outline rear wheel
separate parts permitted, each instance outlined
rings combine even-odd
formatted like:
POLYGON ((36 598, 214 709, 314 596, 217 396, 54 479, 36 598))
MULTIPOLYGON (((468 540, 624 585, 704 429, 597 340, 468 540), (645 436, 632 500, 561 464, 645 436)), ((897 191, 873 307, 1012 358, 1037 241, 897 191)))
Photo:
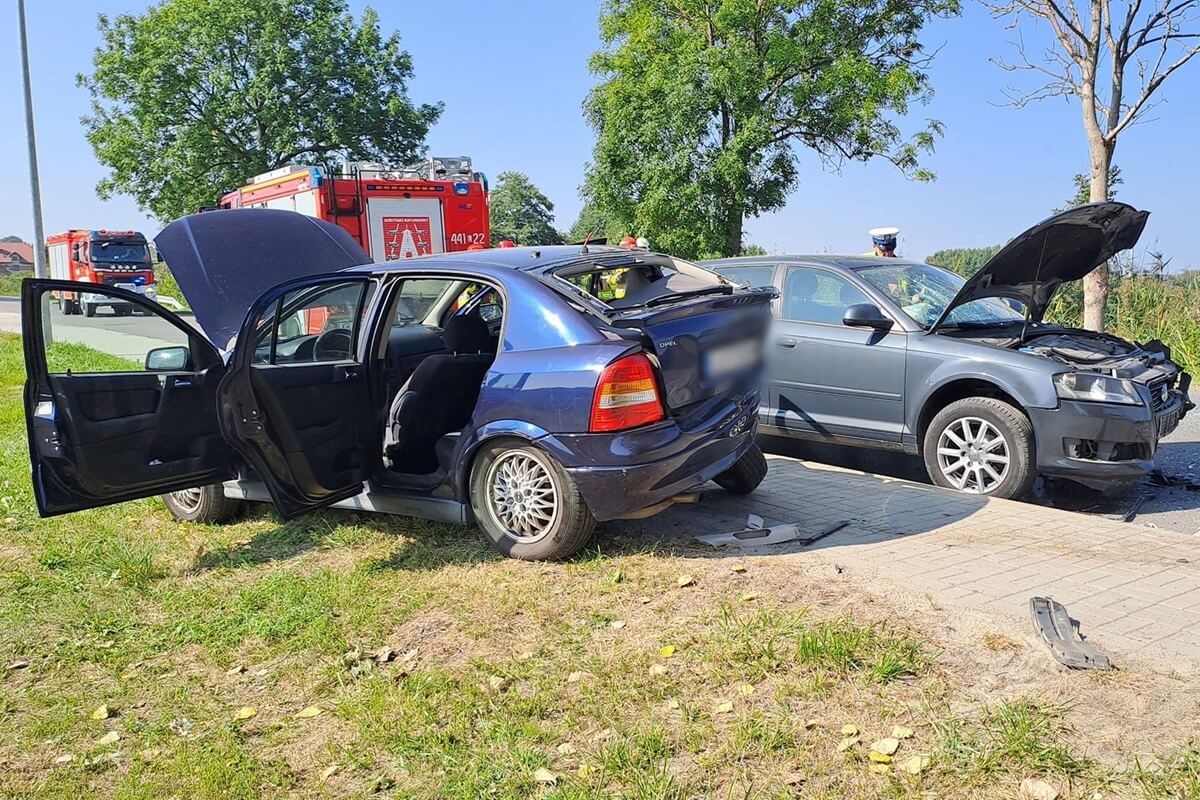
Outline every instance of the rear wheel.
POLYGON ((1033 432, 1029 420, 1019 409, 1004 401, 989 397, 970 397, 951 403, 934 416, 924 437, 923 456, 928 473, 934 484, 968 493, 1007 498, 1019 497, 1029 492, 1036 478, 1033 432))
POLYGON ((754 491, 765 477, 768 471, 768 465, 760 446, 756 441, 730 468, 716 476, 713 480, 721 487, 734 494, 745 495, 754 491))
POLYGON ((161 496, 164 503, 169 511, 176 520, 205 524, 226 522, 235 518, 240 506, 240 500, 226 497, 220 484, 211 484, 204 486, 165 494, 161 496))
POLYGON ((116 306, 113 308, 114 312, 117 316, 127 316, 131 314, 133 309, 129 306, 123 305, 121 306, 116 306))
POLYGON ((83 303, 83 308, 84 316, 90 318, 94 317, 96 313, 97 305, 92 303, 83 303))
POLYGON ((470 480, 472 510, 485 537, 496 550, 509 557, 526 560, 560 560, 570 557, 585 545, 594 531, 596 521, 571 478, 555 460, 535 447, 514 442, 486 446, 475 461, 470 480))

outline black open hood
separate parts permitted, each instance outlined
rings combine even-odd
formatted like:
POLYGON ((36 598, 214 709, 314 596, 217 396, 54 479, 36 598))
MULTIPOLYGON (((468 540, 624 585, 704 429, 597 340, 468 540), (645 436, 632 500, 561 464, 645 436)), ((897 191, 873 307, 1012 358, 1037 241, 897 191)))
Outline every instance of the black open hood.
POLYGON ((1029 306, 1031 320, 1040 321, 1059 286, 1082 278, 1119 252, 1133 247, 1141 236, 1149 214, 1122 203, 1109 201, 1079 206, 1050 217, 1011 240, 967 281, 930 330, 936 330, 954 309, 972 301, 988 297, 1012 297, 1029 306))
POLYGON ((368 255, 346 230, 334 224, 290 211, 265 209, 238 209, 206 212, 187 216, 170 223, 154 240, 189 304, 201 329, 218 348, 228 349, 252 303, 268 289, 287 280, 336 271, 372 262, 368 255))

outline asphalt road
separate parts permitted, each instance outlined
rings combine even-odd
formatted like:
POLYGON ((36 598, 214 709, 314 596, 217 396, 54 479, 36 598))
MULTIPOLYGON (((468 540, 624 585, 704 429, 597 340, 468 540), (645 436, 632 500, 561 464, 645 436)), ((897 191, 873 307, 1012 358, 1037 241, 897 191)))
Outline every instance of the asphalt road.
MULTIPOLYGON (((1186 489, 1187 482, 1200 482, 1200 408, 1183 421, 1178 429, 1160 444, 1158 462, 1164 474, 1180 481, 1181 485, 1159 486, 1147 481, 1129 493, 1111 497, 1066 482, 1039 480, 1029 501, 1048 506, 1123 519, 1131 514, 1131 524, 1152 524, 1164 528, 1200 535, 1200 492, 1186 489)), ((107 351, 126 355, 138 361, 149 347, 180 343, 178 331, 160 318, 142 316, 114 317, 105 309, 92 319, 81 316, 64 317, 52 305, 51 316, 54 335, 64 340, 101 345, 107 351)), ((921 460, 899 454, 855 448, 829 446, 769 437, 765 443, 769 452, 917 481, 928 482, 921 460)), ((0 298, 0 330, 20 332, 19 302, 11 298, 0 298)))

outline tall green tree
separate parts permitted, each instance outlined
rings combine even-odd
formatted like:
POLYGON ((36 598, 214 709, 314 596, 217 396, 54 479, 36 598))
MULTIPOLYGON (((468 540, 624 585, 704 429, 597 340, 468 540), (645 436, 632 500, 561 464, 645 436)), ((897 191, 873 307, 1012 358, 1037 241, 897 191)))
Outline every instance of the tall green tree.
POLYGON ((927 180, 933 176, 920 166, 920 154, 930 150, 942 126, 933 120, 910 136, 901 131, 897 120, 932 95, 926 70, 929 59, 918 38, 930 18, 958 12, 955 0, 605 0, 600 24, 604 47, 592 57, 591 67, 601 80, 584 105, 598 138, 584 193, 632 235, 647 235, 655 247, 686 256, 731 256, 740 251, 744 218, 782 207, 798 179, 797 147, 813 153, 827 167, 836 169, 848 162, 884 158, 913 179, 927 180))
POLYGON ((498 174, 496 185, 489 193, 489 210, 493 245, 507 239, 522 245, 549 245, 562 243, 562 236, 553 225, 553 204, 530 180, 524 173, 509 171, 498 174))
POLYGON ((925 259, 925 263, 953 271, 965 277, 970 277, 1001 249, 1000 245, 988 247, 943 249, 932 253, 925 259))
POLYGON ((600 207, 596 202, 586 199, 575 222, 565 234, 566 241, 572 243, 578 243, 586 241, 607 238, 613 239, 619 236, 607 214, 600 207))
POLYGON ((341 157, 401 163, 419 158, 428 129, 441 113, 441 104, 414 104, 406 93, 413 65, 397 34, 382 35, 376 13, 368 8, 357 21, 342 0, 164 0, 143 13, 99 17, 101 44, 94 53, 92 73, 76 78, 92 95, 92 111, 82 119, 98 159, 110 172, 96 187, 101 199, 124 193, 162 221, 213 203, 221 191, 240 185, 255 174, 295 162, 321 163, 341 157))

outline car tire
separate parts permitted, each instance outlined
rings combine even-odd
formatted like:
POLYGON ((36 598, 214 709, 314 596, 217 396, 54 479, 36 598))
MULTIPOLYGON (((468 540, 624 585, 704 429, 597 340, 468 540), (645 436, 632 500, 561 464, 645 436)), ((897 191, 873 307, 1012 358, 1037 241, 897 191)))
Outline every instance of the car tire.
POLYGON ((1020 409, 1005 401, 989 397, 969 397, 949 404, 935 415, 928 427, 923 440, 923 457, 929 477, 936 485, 964 492, 1002 498, 1022 497, 1030 491, 1037 476, 1033 431, 1029 419, 1020 409))
POLYGON ((759 443, 755 442, 731 467, 714 478, 714 482, 732 494, 745 495, 752 493, 760 484, 767 474, 768 465, 759 443))
POLYGON ((83 308, 84 316, 88 318, 94 317, 96 313, 97 305, 89 303, 84 303, 83 308))
POLYGON ((551 457, 542 450, 522 442, 509 441, 486 445, 475 459, 470 478, 470 493, 472 510, 480 530, 494 549, 508 557, 524 560, 552 561, 566 559, 580 550, 592 536, 596 521, 570 475, 551 457), (522 493, 512 502, 503 488, 516 482, 515 490, 522 493), (531 500, 536 502, 537 515, 528 504, 531 500))
POLYGON ((133 311, 132 307, 128 306, 115 306, 113 310, 116 316, 129 316, 133 311))
POLYGON ((216 524, 230 521, 236 516, 240 508, 240 500, 225 496, 221 484, 210 484, 193 489, 165 494, 160 496, 168 510, 177 521, 205 524, 216 524))

